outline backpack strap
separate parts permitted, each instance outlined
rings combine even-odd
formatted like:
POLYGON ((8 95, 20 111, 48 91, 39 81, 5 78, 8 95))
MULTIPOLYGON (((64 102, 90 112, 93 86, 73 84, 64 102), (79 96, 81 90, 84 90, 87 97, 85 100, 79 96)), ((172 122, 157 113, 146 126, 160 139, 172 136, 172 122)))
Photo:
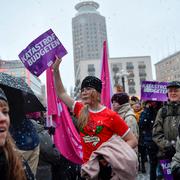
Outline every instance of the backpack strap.
POLYGON ((168 112, 168 107, 167 103, 162 107, 161 114, 161 118, 164 120, 162 122, 164 123, 165 118, 169 116, 179 116, 180 114, 177 112, 179 104, 176 104, 174 105, 171 113, 168 112))
POLYGON ((164 122, 164 120, 167 116, 167 106, 163 106, 161 112, 161 117, 163 120, 164 122))

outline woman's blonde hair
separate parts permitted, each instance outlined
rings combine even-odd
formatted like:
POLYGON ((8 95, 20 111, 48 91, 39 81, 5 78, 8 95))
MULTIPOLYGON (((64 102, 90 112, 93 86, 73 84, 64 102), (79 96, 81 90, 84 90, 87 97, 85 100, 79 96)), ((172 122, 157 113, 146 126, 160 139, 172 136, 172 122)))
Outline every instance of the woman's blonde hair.
MULTIPOLYGON (((8 167, 7 172, 7 180, 12 180, 10 179, 17 180, 25 180, 27 179, 25 173, 23 166, 22 157, 17 152, 15 149, 17 149, 13 140, 10 134, 8 132, 6 139, 5 145, 2 148, 5 154, 6 159, 8 167)), ((9 108, 8 103, 5 101, 0 99, 0 105, 1 107, 5 106, 9 108)))
MULTIPOLYGON (((81 110, 78 118, 77 125, 80 131, 81 130, 85 127, 85 126, 87 123, 89 119, 89 112, 88 108, 89 110, 89 105, 84 105, 84 106, 81 110)), ((91 102, 92 104, 96 104, 100 103, 100 93, 95 90, 93 90, 91 94, 91 102)))

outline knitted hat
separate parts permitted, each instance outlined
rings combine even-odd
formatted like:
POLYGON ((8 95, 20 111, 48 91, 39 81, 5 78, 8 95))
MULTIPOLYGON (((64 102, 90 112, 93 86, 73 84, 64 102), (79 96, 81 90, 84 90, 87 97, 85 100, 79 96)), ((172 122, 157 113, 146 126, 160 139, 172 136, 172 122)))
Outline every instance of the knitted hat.
POLYGON ((101 93, 102 87, 102 81, 96 77, 94 76, 89 76, 85 77, 85 78, 82 82, 81 86, 81 90, 84 88, 89 87, 94 88, 97 92, 101 93))
POLYGON ((0 88, 0 99, 5 100, 7 103, 7 98, 3 90, 0 88))
POLYGON ((113 95, 111 99, 112 104, 114 100, 116 102, 120 105, 130 102, 129 101, 129 97, 127 93, 117 93, 113 95))

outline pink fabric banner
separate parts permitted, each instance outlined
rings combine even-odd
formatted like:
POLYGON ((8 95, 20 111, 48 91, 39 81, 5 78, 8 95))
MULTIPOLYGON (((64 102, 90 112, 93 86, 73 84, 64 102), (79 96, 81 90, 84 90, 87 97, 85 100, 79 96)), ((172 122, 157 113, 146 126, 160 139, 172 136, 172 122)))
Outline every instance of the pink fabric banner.
POLYGON ((108 62, 107 48, 107 44, 105 40, 103 43, 103 55, 102 59, 101 76, 102 85, 101 102, 102 104, 111 109, 111 98, 112 92, 111 87, 110 76, 108 62))
POLYGON ((54 137, 54 142, 56 146, 59 150, 62 155, 71 161, 78 164, 82 164, 82 148, 80 140, 80 137, 72 121, 71 117, 65 104, 57 97, 54 85, 53 74, 52 69, 50 68, 46 70, 47 91, 47 107, 48 121, 53 121, 46 124, 54 124, 56 128, 55 134, 54 137))

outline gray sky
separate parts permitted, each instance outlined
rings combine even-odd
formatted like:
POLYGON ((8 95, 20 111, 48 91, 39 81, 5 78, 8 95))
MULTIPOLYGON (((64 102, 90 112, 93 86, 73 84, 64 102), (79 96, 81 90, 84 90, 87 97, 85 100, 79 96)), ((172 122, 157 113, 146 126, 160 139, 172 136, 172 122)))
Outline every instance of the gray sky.
MULTIPOLYGON (((94 0, 100 4, 100 8, 98 10, 106 19, 110 57, 137 56, 151 55, 152 65, 153 65, 163 58, 179 50, 180 50, 180 25, 179 21, 180 17, 180 0, 94 0)), ((0 22, 0 58, 4 60, 13 60, 18 59, 18 54, 32 41, 41 34, 50 28, 53 30, 68 51, 68 55, 65 56, 61 65, 61 71, 63 82, 67 89, 74 85, 73 53, 72 42, 72 35, 71 22, 76 12, 74 6, 81 0, 12 0, 0 0, 1 9, 0 22)), ((40 77, 45 84, 45 72, 40 77)))

